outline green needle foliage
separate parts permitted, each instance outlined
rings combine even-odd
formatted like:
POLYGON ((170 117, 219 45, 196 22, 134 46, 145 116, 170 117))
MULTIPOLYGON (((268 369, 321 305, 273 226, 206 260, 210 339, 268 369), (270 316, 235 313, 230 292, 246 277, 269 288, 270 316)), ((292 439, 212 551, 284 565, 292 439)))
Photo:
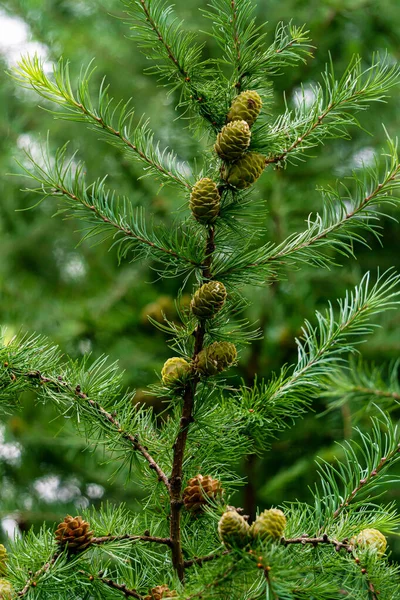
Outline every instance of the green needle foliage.
POLYGON ((0 597, 58 599, 70 596, 83 599, 128 597, 143 600, 211 598, 238 600, 331 600, 347 597, 359 600, 393 599, 400 595, 400 569, 372 542, 396 531, 400 524, 395 505, 381 505, 379 499, 399 477, 390 470, 399 462, 400 432, 388 414, 399 401, 396 364, 386 384, 381 370, 363 367, 352 358, 359 344, 374 332, 380 314, 399 305, 400 277, 392 268, 374 277, 368 272, 341 300, 305 320, 297 345, 297 362, 283 366, 271 379, 238 383, 228 377, 240 353, 261 334, 242 314, 248 304, 243 287, 270 284, 303 265, 327 268, 357 253, 357 246, 381 235, 381 219, 397 206, 400 176, 397 142, 388 135, 384 157, 342 183, 320 189, 324 208, 308 218, 305 228, 279 242, 262 243, 264 204, 254 198, 253 185, 265 170, 294 165, 311 157, 309 151, 330 139, 349 138, 351 126, 362 127, 356 116, 373 102, 382 102, 400 78, 400 71, 391 56, 376 57, 368 68, 356 56, 338 79, 331 63, 311 90, 302 90, 295 108, 273 116, 272 77, 311 58, 311 45, 305 28, 281 24, 272 45, 267 47, 264 26, 257 25, 250 0, 211 0, 203 15, 212 23, 210 34, 223 54, 217 58, 203 58, 204 47, 185 29, 169 4, 159 0, 124 0, 128 23, 139 48, 152 63, 148 71, 169 87, 180 117, 187 119, 198 137, 199 151, 197 165, 184 164, 168 146, 157 142, 146 118, 136 119, 131 100, 115 102, 105 81, 92 101, 93 66, 84 67, 76 85, 71 80, 68 64, 60 59, 50 76, 37 57, 24 57, 12 75, 21 85, 40 94, 45 108, 57 118, 82 123, 142 165, 143 173, 174 188, 183 201, 172 227, 153 218, 149 207, 137 204, 107 186, 106 176, 88 184, 85 165, 64 145, 53 154, 48 143, 39 157, 29 151, 19 165, 39 203, 49 198, 56 199, 57 212, 84 223, 82 239, 96 238, 118 248, 119 260, 151 260, 158 278, 178 278, 181 289, 176 305, 179 320, 150 321, 169 336, 172 352, 151 392, 164 401, 164 410, 157 415, 123 386, 119 365, 105 358, 73 360, 40 335, 0 335, 0 404, 5 413, 16 410, 25 392, 34 393, 40 403, 52 404, 64 418, 72 419, 90 447, 102 447, 105 459, 144 491, 143 511, 134 514, 123 506, 107 505, 64 520, 55 530, 44 526, 39 533, 30 532, 9 545, 0 582, 0 597), (332 408, 354 398, 386 402, 338 451, 334 463, 321 461, 311 503, 285 503, 279 511, 258 516, 254 529, 230 501, 241 482, 236 467, 246 457, 267 452, 272 439, 312 408, 313 400, 323 394, 333 397, 332 408), (226 128, 232 103, 243 118, 251 108, 250 125, 234 121, 226 128), (277 513, 284 535, 275 536, 264 524, 277 513), (189 307, 182 304, 184 289, 191 293, 189 307), (258 116, 253 112, 261 100, 265 106, 258 116), (246 91, 253 92, 253 105, 247 103, 246 91), (224 162, 216 153, 223 146, 224 162))

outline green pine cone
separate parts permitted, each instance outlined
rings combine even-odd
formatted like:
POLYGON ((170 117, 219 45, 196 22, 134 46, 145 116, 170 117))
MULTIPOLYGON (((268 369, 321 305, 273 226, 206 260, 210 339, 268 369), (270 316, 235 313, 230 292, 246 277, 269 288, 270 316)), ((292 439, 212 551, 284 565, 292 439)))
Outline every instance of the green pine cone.
POLYGON ((247 122, 250 128, 253 125, 260 113, 262 106, 262 99, 256 91, 248 90, 238 95, 233 101, 229 112, 227 116, 228 122, 243 120, 247 122))
POLYGON ((251 525, 250 529, 250 533, 252 537, 264 540, 269 539, 274 539, 278 540, 282 537, 286 524, 286 518, 283 512, 278 509, 270 509, 262 512, 251 525))
POLYGON ((235 546, 242 548, 249 542, 249 526, 243 517, 233 510, 227 510, 222 516, 218 524, 218 530, 219 536, 224 545, 228 548, 235 546))
POLYGON ((194 186, 190 198, 189 206, 195 219, 201 223, 206 224, 213 223, 216 219, 220 210, 220 195, 216 183, 212 180, 208 178, 201 178, 194 186))
POLYGON ((254 152, 249 152, 236 162, 235 163, 224 168, 223 177, 230 185, 239 189, 245 189, 254 184, 264 171, 265 165, 265 157, 261 154, 254 152))
POLYGON ((243 120, 240 121, 233 121, 222 128, 221 132, 217 135, 217 140, 214 147, 220 158, 226 161, 231 162, 238 160, 242 156, 249 146, 251 137, 249 125, 243 120))
POLYGON ((371 528, 362 530, 356 537, 351 540, 351 544, 357 545, 364 549, 370 548, 371 549, 376 550, 378 556, 383 556, 386 550, 387 544, 386 538, 380 531, 376 529, 371 528))
POLYGON ((12 586, 11 585, 8 580, 2 578, 1 580, 0 578, 0 599, 3 600, 10 600, 15 597, 12 586))
POLYGON ((7 551, 4 545, 0 544, 0 576, 2 576, 6 575, 7 569, 7 564, 6 566, 7 558, 7 551))
POLYGON ((166 387, 172 387, 181 383, 185 376, 189 374, 190 370, 190 365, 185 359, 178 357, 173 357, 166 361, 161 372, 162 382, 166 387))
POLYGON ((195 316, 201 319, 208 319, 214 317, 222 308, 225 302, 227 295, 227 293, 224 285, 217 281, 210 281, 199 288, 194 295, 191 302, 191 310, 195 316))
POLYGON ((198 372, 205 376, 213 376, 223 371, 232 365, 235 361, 237 357, 237 351, 235 345, 229 342, 215 342, 203 349, 197 356, 195 362, 195 367, 198 372))

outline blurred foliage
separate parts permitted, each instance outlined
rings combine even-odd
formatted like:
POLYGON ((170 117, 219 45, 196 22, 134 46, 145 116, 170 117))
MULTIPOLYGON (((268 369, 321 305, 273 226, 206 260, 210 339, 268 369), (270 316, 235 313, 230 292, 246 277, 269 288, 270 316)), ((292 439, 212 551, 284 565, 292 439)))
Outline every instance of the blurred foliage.
MULTIPOLYGON (((168 224, 183 201, 167 189, 161 189, 149 178, 141 179, 142 168, 77 124, 58 121, 37 106, 37 97, 17 87, 4 72, 10 59, 9 45, 0 57, 0 249, 0 323, 7 325, 10 337, 20 328, 45 334, 75 358, 89 351, 96 357, 104 353, 119 361, 125 370, 125 385, 138 389, 137 401, 153 401, 141 391, 157 380, 157 374, 169 353, 164 335, 147 322, 147 314, 158 320, 163 311, 173 317, 178 281, 158 281, 151 264, 117 264, 116 252, 101 244, 81 243, 75 222, 49 217, 57 211, 53 201, 46 201, 34 210, 23 210, 33 205, 36 199, 21 190, 22 179, 4 175, 16 171, 15 158, 23 159, 23 149, 30 147, 35 154, 51 129, 50 144, 54 148, 71 139, 71 149, 78 148, 91 180, 108 173, 110 184, 129 196, 133 204, 143 204, 168 224)), ((23 413, 11 416, 0 428, 0 518, 14 518, 22 529, 57 520, 67 512, 105 498, 134 505, 137 492, 132 482, 125 486, 127 473, 120 473, 116 482, 110 481, 111 469, 98 449, 93 457, 70 427, 47 407, 35 406, 33 397, 25 397, 23 413)), ((120 1, 68 0, 3 0, 0 21, 6 17, 27 25, 29 40, 41 43, 51 62, 62 56, 70 60, 72 75, 95 57, 97 83, 105 75, 116 99, 133 96, 138 117, 145 112, 159 138, 173 147, 180 157, 192 163, 198 144, 189 134, 184 120, 177 123, 172 101, 151 77, 145 76, 146 61, 130 41, 120 1)), ((315 48, 314 59, 277 77, 274 103, 270 111, 282 110, 284 99, 294 105, 301 80, 306 86, 318 80, 331 54, 337 74, 342 72, 353 54, 359 52, 367 65, 375 51, 387 51, 393 62, 400 59, 400 13, 397 0, 257 0, 259 18, 270 20, 270 40, 278 21, 292 21, 299 26, 306 22, 315 48)), ((383 247, 371 237, 370 248, 360 246, 355 249, 357 258, 329 271, 303 268, 300 274, 291 272, 284 281, 252 292, 252 304, 248 314, 264 331, 264 340, 254 342, 244 353, 235 377, 251 382, 256 372, 261 379, 294 357, 296 337, 305 318, 312 319, 315 311, 359 281, 361 272, 400 264, 397 248, 398 224, 387 218, 383 224, 383 247)), ((351 140, 328 141, 315 159, 277 171, 271 169, 258 186, 259 195, 269 201, 265 222, 268 240, 278 241, 302 228, 309 213, 320 209, 321 197, 316 188, 344 178, 381 150, 385 139, 382 120, 393 137, 400 126, 399 94, 397 89, 387 104, 375 104, 359 119, 365 129, 353 131, 351 140)), ((322 398, 310 415, 275 441, 267 458, 248 460, 242 470, 252 481, 238 500, 249 512, 287 500, 308 499, 308 487, 315 480, 317 456, 328 461, 341 454, 334 442, 350 436, 353 419, 352 406, 346 403, 340 409, 318 418, 327 405, 322 398)), ((361 350, 365 357, 380 364, 398 357, 400 348, 400 313, 386 314, 383 328, 361 350)), ((198 9, 205 5, 199 0, 180 0, 175 3, 188 28, 207 30, 208 22, 199 27, 198 9)), ((400 490, 393 489, 388 500, 397 499, 400 490)), ((206 48, 212 54, 212 44, 206 48)))

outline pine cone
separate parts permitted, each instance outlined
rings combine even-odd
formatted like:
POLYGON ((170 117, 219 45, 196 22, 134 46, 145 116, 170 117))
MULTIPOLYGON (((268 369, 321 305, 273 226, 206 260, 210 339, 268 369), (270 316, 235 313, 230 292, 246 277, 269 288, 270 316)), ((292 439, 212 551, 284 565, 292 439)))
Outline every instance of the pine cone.
POLYGON ((0 600, 12 600, 15 596, 13 592, 13 589, 11 585, 8 580, 2 578, 1 580, 0 578, 0 600))
POLYGON ((150 590, 149 594, 144 597, 144 600, 164 600, 168 598, 172 598, 177 596, 177 592, 169 589, 168 585, 163 585, 161 586, 156 586, 150 590))
POLYGON ((195 362, 195 369, 205 376, 212 376, 223 371, 232 365, 235 361, 237 357, 237 351, 235 345, 229 342, 215 342, 203 349, 197 356, 195 362))
POLYGON ((279 539, 282 537, 286 524, 286 518, 283 512, 278 509, 270 509, 262 512, 251 525, 250 530, 251 537, 260 538, 263 540, 268 539, 279 539))
POLYGON ((216 219, 220 210, 220 195, 216 183, 212 180, 208 178, 203 178, 196 182, 196 183, 192 189, 189 205, 193 215, 196 220, 203 224, 213 223, 216 219))
POLYGON ((227 510, 222 516, 218 525, 218 532, 221 540, 227 548, 234 546, 242 548, 249 542, 249 525, 243 517, 234 510, 227 510))
POLYGON ((7 563, 6 565, 7 559, 7 551, 4 545, 0 544, 0 576, 4 576, 6 574, 7 570, 7 563))
POLYGON ((224 285, 217 281, 210 281, 199 288, 194 295, 191 302, 191 309, 194 315, 202 319, 212 318, 221 310, 225 302, 227 295, 227 293, 224 285))
POLYGON ((261 154, 254 152, 248 152, 243 157, 233 164, 223 169, 223 177, 230 185, 239 189, 245 189, 254 184, 264 171, 265 165, 265 157, 261 154))
POLYGON ((369 548, 376 551, 378 556, 383 556, 385 552, 387 546, 387 542, 386 538, 379 530, 371 528, 362 530, 355 538, 352 538, 351 543, 353 545, 358 545, 360 548, 365 549, 369 548))
POLYGON ((90 525, 80 516, 73 517, 68 515, 63 522, 58 525, 55 535, 56 541, 62 550, 67 545, 68 553, 77 553, 86 549, 91 543, 93 535, 93 531, 90 530, 90 525))
POLYGON ((214 147, 220 158, 226 161, 231 162, 235 161, 241 157, 247 149, 250 143, 251 135, 249 125, 243 120, 241 121, 233 121, 222 128, 221 132, 217 135, 217 140, 214 147))
POLYGON ((196 513, 201 511, 207 503, 208 499, 214 500, 222 491, 221 484, 218 480, 214 479, 210 476, 203 476, 200 474, 189 480, 187 486, 183 492, 183 500, 186 510, 196 513))
POLYGON ((161 372, 162 382, 166 387, 172 387, 181 384, 185 377, 190 371, 190 365, 185 359, 178 357, 170 358, 165 362, 161 372))
POLYGON ((247 122, 250 128, 253 125, 260 113, 262 106, 262 99, 256 91, 248 90, 238 95, 233 101, 229 112, 227 116, 228 122, 243 120, 247 122))

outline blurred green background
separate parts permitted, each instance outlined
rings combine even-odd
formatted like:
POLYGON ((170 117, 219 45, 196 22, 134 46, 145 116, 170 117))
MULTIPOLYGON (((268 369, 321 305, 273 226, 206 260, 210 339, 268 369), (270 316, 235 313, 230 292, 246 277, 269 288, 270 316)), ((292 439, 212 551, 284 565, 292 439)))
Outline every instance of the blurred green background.
MULTIPOLYGON (((38 52, 50 64, 61 56, 70 60, 73 76, 94 57, 98 68, 92 87, 95 91, 104 74, 116 99, 133 97, 138 117, 145 112, 162 143, 171 145, 183 159, 193 162, 199 142, 192 137, 184 120, 176 120, 175 99, 143 72, 148 64, 129 37, 129 28, 124 23, 122 5, 118 0, 8 0, 0 2, 0 324, 7 325, 9 337, 20 330, 45 334, 71 356, 108 354, 125 369, 125 385, 139 389, 137 399, 156 404, 161 401, 143 396, 142 389, 155 382, 164 360, 170 355, 165 336, 147 322, 148 313, 157 319, 163 309, 171 319, 176 315, 173 300, 179 288, 180 280, 159 281, 150 263, 117 264, 116 253, 105 245, 79 244, 81 223, 52 216, 56 211, 56 200, 48 200, 31 211, 22 211, 38 200, 23 190, 23 179, 7 175, 17 171, 15 159, 24 161, 23 150, 29 148, 37 156, 49 130, 52 149, 70 140, 70 150, 79 149, 79 158, 86 160, 88 181, 108 174, 109 185, 128 195, 134 205, 146 205, 158 220, 172 221, 185 202, 170 189, 161 189, 149 178, 139 179, 143 169, 81 125, 57 121, 38 107, 38 96, 21 89, 5 73, 23 53, 38 52)), ((135 509, 141 494, 123 471, 113 477, 115 466, 99 449, 93 454, 69 423, 48 406, 36 406, 32 396, 25 396, 21 413, 4 418, 0 426, 0 536, 38 526, 44 521, 50 524, 90 503, 123 501, 135 509)), ((358 282, 366 270, 400 265, 398 246, 400 226, 391 219, 383 220, 383 246, 371 237, 370 248, 356 247, 357 259, 329 271, 303 268, 300 272, 289 272, 283 282, 251 291, 252 303, 248 316, 264 330, 264 339, 243 350, 234 378, 251 382, 255 373, 265 378, 284 363, 296 360, 295 338, 304 320, 358 282)), ((275 79, 275 104, 269 108, 272 115, 284 109, 283 92, 293 105, 299 87, 319 80, 330 53, 339 76, 354 53, 360 53, 367 66, 375 51, 388 52, 394 62, 400 59, 400 13, 398 0, 255 0, 259 22, 269 20, 269 41, 279 20, 307 23, 315 48, 314 59, 295 69, 289 69, 275 79)), ((315 187, 332 183, 369 163, 384 145, 383 121, 393 138, 400 129, 400 92, 396 88, 387 104, 376 104, 359 118, 367 130, 352 130, 352 140, 329 141, 314 152, 315 156, 299 166, 265 173, 255 192, 267 200, 265 239, 278 241, 303 228, 309 212, 321 209, 321 197, 315 187)), ((234 501, 249 512, 287 500, 307 499, 316 476, 315 458, 321 456, 329 461, 339 452, 334 443, 349 436, 355 419, 351 405, 318 419, 326 404, 322 399, 314 404, 314 411, 271 444, 273 451, 261 459, 248 459, 239 471, 251 478, 251 484, 241 489, 234 501)), ((380 320, 381 327, 361 350, 365 357, 380 364, 400 356, 400 312, 392 312, 380 320)), ((176 8, 188 28, 196 31, 207 44, 206 53, 216 56, 217 50, 211 39, 201 32, 210 26, 198 10, 205 5, 199 0, 176 0, 176 8)), ((393 487, 385 498, 398 500, 400 489, 393 487)))

